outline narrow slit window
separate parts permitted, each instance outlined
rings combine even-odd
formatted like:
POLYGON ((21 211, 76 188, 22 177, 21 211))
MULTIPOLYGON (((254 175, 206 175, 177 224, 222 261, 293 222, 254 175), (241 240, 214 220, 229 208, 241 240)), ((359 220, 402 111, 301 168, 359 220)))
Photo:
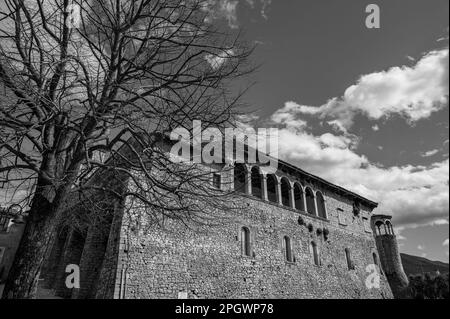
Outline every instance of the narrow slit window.
POLYGON ((286 261, 290 262, 294 262, 293 253, 292 255, 292 250, 291 239, 287 236, 285 236, 283 241, 284 243, 284 247, 285 257, 286 261))
POLYGON ((345 251, 346 260, 347 264, 348 270, 353 270, 355 269, 354 264, 352 260, 351 252, 350 249, 346 248, 345 251))
POLYGON ((246 227, 242 227, 241 232, 242 249, 242 253, 244 256, 251 257, 252 254, 251 249, 251 235, 250 230, 246 227))
POLYGON ((316 266, 320 266, 321 264, 319 250, 317 245, 315 242, 311 242, 310 247, 313 262, 316 266))
POLYGON ((379 266, 379 262, 378 257, 376 253, 373 253, 372 255, 374 264, 377 266, 379 266))

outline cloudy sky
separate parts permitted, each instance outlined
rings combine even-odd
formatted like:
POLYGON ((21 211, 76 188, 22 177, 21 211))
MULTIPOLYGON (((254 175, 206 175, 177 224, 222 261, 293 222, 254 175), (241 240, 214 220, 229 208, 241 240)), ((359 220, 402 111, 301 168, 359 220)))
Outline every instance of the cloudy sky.
POLYGON ((244 29, 246 39, 258 44, 254 59, 263 66, 251 79, 257 82, 246 97, 256 127, 278 127, 280 131, 281 158, 379 202, 378 213, 393 214, 403 252, 438 260, 448 261, 449 215, 449 119, 448 96, 449 84, 448 71, 449 51, 448 46, 449 0, 404 0, 367 2, 356 0, 324 1, 310 0, 217 0, 215 19, 227 24, 232 30, 244 29), (370 3, 377 3, 381 10, 381 29, 367 29, 365 25, 365 8, 370 3))

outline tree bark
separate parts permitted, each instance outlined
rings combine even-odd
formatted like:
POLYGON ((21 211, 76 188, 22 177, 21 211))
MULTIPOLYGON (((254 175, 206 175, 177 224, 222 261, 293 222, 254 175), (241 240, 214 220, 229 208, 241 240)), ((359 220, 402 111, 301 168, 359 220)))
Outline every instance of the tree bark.
POLYGON ((20 242, 15 258, 6 282, 2 298, 5 299, 33 299, 36 295, 37 285, 41 268, 48 249, 51 245, 54 238, 56 223, 55 215, 56 209, 41 192, 36 192, 23 235, 20 242))

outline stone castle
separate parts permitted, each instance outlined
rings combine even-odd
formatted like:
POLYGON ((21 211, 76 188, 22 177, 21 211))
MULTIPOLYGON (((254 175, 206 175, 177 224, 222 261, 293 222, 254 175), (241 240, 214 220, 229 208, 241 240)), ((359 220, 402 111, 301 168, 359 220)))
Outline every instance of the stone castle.
MULTIPOLYGON (((56 295, 65 298, 105 298, 124 299, 169 298, 189 299, 218 298, 391 298, 399 296, 408 283, 402 266, 390 215, 372 215, 377 203, 281 161, 275 174, 267 174, 257 165, 236 164, 230 169, 211 168, 211 184, 218 189, 233 188, 240 204, 246 208, 241 211, 233 211, 227 222, 213 227, 198 224, 187 225, 168 219, 163 228, 155 226, 144 231, 132 222, 125 202, 111 201, 109 208, 110 214, 105 218, 92 220, 82 229, 66 225, 58 230, 58 237, 42 268, 40 285, 53 290, 56 295), (66 268, 70 264, 80 265, 80 288, 68 289, 65 284, 66 268)), ((67 207, 78 214, 87 209, 75 195, 67 207)), ((89 182, 110 187, 107 174, 96 174, 89 182)))

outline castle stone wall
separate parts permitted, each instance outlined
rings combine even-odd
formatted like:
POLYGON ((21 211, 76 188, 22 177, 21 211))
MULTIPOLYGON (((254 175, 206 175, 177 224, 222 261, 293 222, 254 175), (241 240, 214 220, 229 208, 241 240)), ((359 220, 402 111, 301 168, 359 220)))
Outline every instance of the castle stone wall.
POLYGON ((279 205, 248 197, 242 199, 248 208, 234 213, 225 224, 216 227, 191 225, 189 229, 180 223, 172 221, 165 222, 164 229, 157 227, 145 231, 137 229, 130 231, 125 220, 122 228, 121 239, 127 242, 127 250, 119 250, 119 259, 123 261, 122 267, 126 268, 126 275, 119 285, 125 292, 121 297, 130 299, 153 298, 334 298, 392 298, 392 294, 385 277, 381 275, 381 284, 379 289, 367 289, 365 282, 370 273, 366 272, 366 267, 373 263, 372 253, 376 250, 374 236, 364 223, 364 218, 370 219, 370 213, 363 209, 358 217, 354 215, 351 202, 335 194, 330 194, 323 190, 326 200, 328 220, 319 219, 279 205), (251 232, 253 257, 246 257, 242 255, 240 229, 246 226, 251 232), (283 236, 290 236, 295 262, 285 262, 283 247, 283 236), (316 266, 310 250, 311 240, 317 243, 320 252, 321 266, 316 266), (345 254, 345 248, 350 250, 355 270, 349 270, 345 254), (327 228, 329 232, 327 240, 316 232, 318 228, 327 228), (302 217, 304 226, 299 224, 299 217, 302 217), (309 223, 313 225, 312 233, 308 228, 309 223))

